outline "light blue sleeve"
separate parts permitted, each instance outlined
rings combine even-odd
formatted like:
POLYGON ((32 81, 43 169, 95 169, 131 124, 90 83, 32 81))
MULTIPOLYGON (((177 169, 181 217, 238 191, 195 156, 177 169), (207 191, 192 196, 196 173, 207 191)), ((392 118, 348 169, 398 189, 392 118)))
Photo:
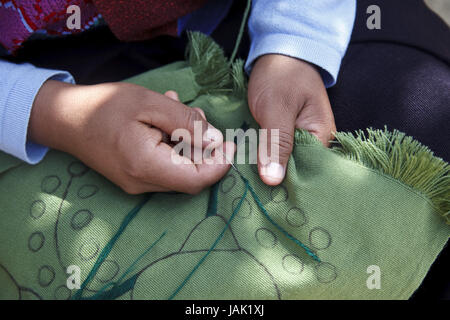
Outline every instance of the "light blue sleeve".
POLYGON ((342 59, 349 43, 356 12, 356 0, 253 0, 251 13, 248 24, 251 41, 250 51, 245 67, 248 74, 254 62, 259 56, 266 54, 281 54, 301 59, 309 62, 318 66, 326 87, 334 85, 336 81, 342 59))
POLYGON ((74 83, 74 79, 68 72, 62 71, 38 68, 28 63, 22 64, 16 64, 0 60, 0 150, 12 155, 30 164, 35 164, 42 160, 48 150, 47 147, 27 141, 27 136, 28 124, 33 103, 36 96, 39 90, 45 81, 51 79, 74 83))

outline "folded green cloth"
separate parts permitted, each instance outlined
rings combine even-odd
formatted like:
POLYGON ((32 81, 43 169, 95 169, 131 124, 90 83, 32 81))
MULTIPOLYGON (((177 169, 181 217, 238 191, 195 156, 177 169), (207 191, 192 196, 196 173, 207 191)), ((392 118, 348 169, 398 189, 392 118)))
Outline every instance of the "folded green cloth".
MULTIPOLYGON (((285 181, 278 187, 269 187, 259 180, 256 165, 236 164, 243 178, 232 168, 218 184, 195 196, 175 193, 158 193, 136 196, 128 195, 70 155, 52 150, 41 163, 33 167, 0 152, 0 299, 355 299, 408 299, 417 288, 449 237, 450 182, 448 165, 415 140, 396 131, 374 130, 352 134, 338 133, 333 149, 326 149, 311 134, 298 130, 295 137, 295 146, 289 162, 285 181), (78 266, 81 272, 81 288, 71 290, 66 286, 69 266, 78 266)), ((204 35, 192 34, 188 61, 175 63, 128 80, 157 91, 176 90, 184 103, 202 108, 213 125, 220 129, 258 127, 248 111, 242 62, 229 63, 218 46, 204 35)))

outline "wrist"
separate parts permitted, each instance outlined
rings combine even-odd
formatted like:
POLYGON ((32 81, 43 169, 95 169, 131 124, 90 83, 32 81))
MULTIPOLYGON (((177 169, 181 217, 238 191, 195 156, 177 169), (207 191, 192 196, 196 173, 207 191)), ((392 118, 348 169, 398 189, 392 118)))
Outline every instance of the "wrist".
POLYGON ((36 97, 33 103, 29 122, 28 133, 28 139, 36 143, 55 149, 71 153, 73 154, 73 148, 76 147, 76 132, 79 131, 79 125, 80 113, 82 110, 78 109, 80 102, 80 94, 81 86, 65 83, 60 81, 48 80, 43 84, 36 97))

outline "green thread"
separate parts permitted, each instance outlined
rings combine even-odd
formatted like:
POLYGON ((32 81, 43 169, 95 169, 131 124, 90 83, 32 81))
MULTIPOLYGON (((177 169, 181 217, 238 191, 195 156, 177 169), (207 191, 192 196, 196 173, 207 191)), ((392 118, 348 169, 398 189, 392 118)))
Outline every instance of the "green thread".
POLYGON ((210 248, 200 260, 174 292, 171 295, 167 300, 172 300, 182 289, 197 270, 215 248, 221 239, 228 228, 231 222, 240 208, 247 194, 249 187, 248 181, 244 181, 245 183, 245 190, 243 195, 226 224, 222 231, 216 239, 212 246, 210 248))
POLYGON ((222 238, 225 232, 228 228, 233 219, 241 207, 243 202, 245 199, 248 192, 249 191, 260 209, 263 213, 267 220, 289 239, 295 243, 299 246, 310 256, 316 261, 321 262, 319 258, 312 250, 290 234, 274 221, 272 219, 267 212, 264 206, 258 197, 247 179, 241 175, 240 177, 243 181, 245 185, 245 189, 244 193, 239 202, 225 226, 213 244, 206 253, 199 261, 191 271, 177 288, 171 295, 167 300, 172 300, 182 289, 214 249, 222 238))
POLYGON ((449 175, 450 167, 443 159, 436 157, 430 149, 413 138, 397 130, 390 132, 385 126, 384 130, 377 130, 370 128, 352 133, 336 133, 336 142, 331 150, 345 158, 393 178, 421 193, 427 197, 441 216, 445 219, 446 223, 450 225, 450 179, 449 175))
POLYGON ((117 282, 120 283, 126 276, 128 274, 135 269, 135 267, 140 260, 158 243, 167 233, 167 231, 164 231, 159 238, 150 245, 150 247, 143 252, 130 266, 123 274, 118 280, 117 282))
POLYGON ((251 0, 247 0, 247 5, 244 12, 239 31, 233 51, 230 58, 230 65, 234 61, 244 33, 245 27, 250 10, 251 6, 251 0))
POLYGON ((145 250, 128 268, 116 282, 112 282, 107 284, 100 289, 96 294, 91 297, 85 299, 97 300, 98 299, 114 299, 125 293, 133 288, 137 274, 131 277, 122 283, 121 282, 128 274, 134 270, 137 264, 166 234, 167 232, 166 230, 159 238, 150 245, 150 247, 145 250), (105 289, 112 285, 114 287, 107 291, 105 289), (131 281, 130 279, 135 279, 131 281))
MULTIPOLYGON (((269 215, 267 211, 262 203, 251 186, 252 185, 249 185, 249 189, 252 196, 255 201, 260 209, 261 210, 268 221, 284 235, 299 246, 304 249, 305 252, 315 260, 319 262, 322 262, 319 258, 310 248, 305 245, 299 240, 290 234, 273 220, 269 215)), ((245 181, 246 180, 244 177, 240 177, 245 181)))
MULTIPOLYGON (((135 283, 139 274, 136 274, 131 277, 118 286, 114 285, 113 288, 107 291, 104 291, 100 294, 98 293, 91 297, 81 297, 80 300, 113 300, 121 296, 135 287, 135 283)), ((113 285, 112 283, 108 284, 104 288, 108 286, 113 285)))
POLYGON ((212 186, 210 190, 207 212, 207 217, 213 216, 217 214, 218 200, 218 194, 220 182, 218 182, 212 186))
POLYGON ((126 215, 115 235, 114 235, 103 249, 96 261, 93 267, 89 273, 87 277, 80 287, 80 288, 75 294, 72 299, 77 300, 75 299, 80 299, 85 288, 93 278, 96 274, 99 268, 103 262, 107 257, 120 236, 128 225, 142 208, 149 200, 153 194, 148 194, 145 198, 126 215))

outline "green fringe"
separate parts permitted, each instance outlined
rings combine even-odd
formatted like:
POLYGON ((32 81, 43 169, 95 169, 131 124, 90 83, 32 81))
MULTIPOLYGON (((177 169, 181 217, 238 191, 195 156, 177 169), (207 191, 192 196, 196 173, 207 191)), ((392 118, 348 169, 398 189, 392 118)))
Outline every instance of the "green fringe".
POLYGON ((233 86, 233 90, 236 95, 246 98, 247 92, 247 78, 244 71, 244 61, 241 59, 237 59, 232 63, 231 68, 231 73, 233 86))
POLYGON ((430 149, 411 137, 397 130, 391 132, 386 129, 382 130, 375 130, 370 128, 365 131, 360 130, 354 133, 356 134, 340 132, 335 134, 337 141, 333 142, 332 150, 344 157, 365 166, 390 176, 400 181, 423 194, 430 199, 437 210, 443 217, 448 225, 450 222, 450 168, 449 164, 440 158, 436 157, 430 149))
POLYGON ((201 87, 200 94, 213 93, 228 92, 232 94, 241 95, 245 93, 247 89, 246 77, 243 68, 243 61, 239 59, 232 63, 226 58, 222 48, 209 37, 199 32, 189 32, 188 35, 189 42, 186 51, 186 58, 193 71, 197 84, 201 87))
POLYGON ((296 129, 295 131, 294 138, 295 144, 308 145, 318 145, 322 146, 322 144, 320 140, 314 135, 303 129, 296 129))

